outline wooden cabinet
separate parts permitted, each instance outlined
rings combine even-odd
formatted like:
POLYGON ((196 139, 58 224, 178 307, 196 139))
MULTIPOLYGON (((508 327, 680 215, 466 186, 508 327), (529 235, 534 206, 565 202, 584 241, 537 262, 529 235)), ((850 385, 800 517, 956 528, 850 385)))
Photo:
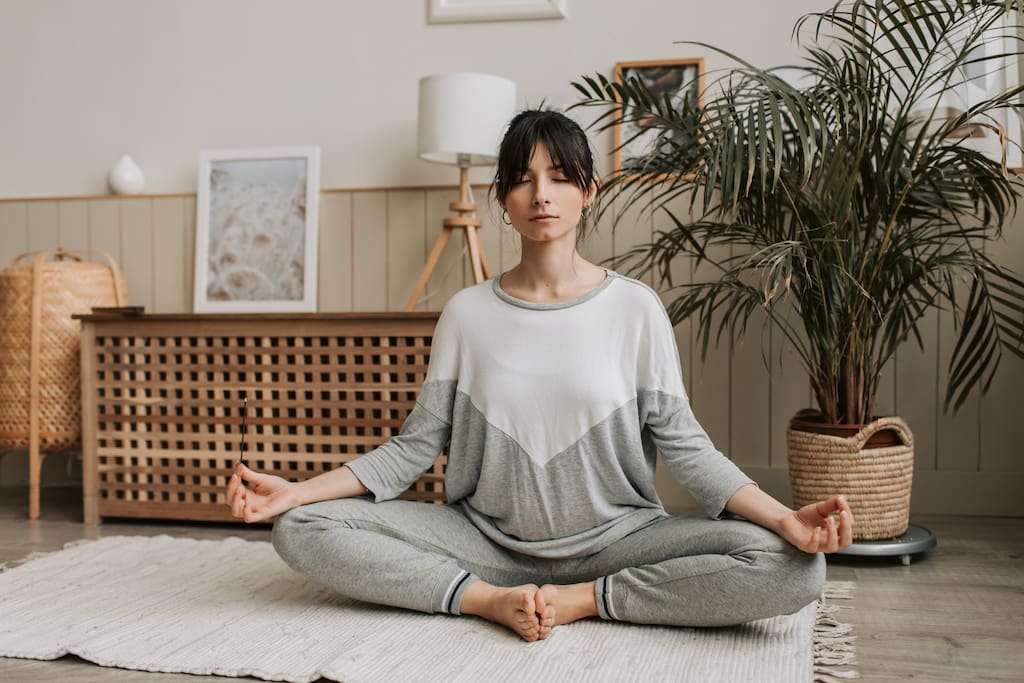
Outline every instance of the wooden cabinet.
MULTIPOLYGON (((252 467, 298 481, 341 465, 397 434, 412 408, 426 372, 437 313, 396 314, 301 314, 135 315, 99 314, 76 316, 81 320, 84 518, 92 524, 107 516, 230 521, 232 516, 224 503, 224 490, 239 453, 244 396, 247 400, 246 462, 252 467)), ((404 496, 420 500, 443 501, 443 456, 404 496)))

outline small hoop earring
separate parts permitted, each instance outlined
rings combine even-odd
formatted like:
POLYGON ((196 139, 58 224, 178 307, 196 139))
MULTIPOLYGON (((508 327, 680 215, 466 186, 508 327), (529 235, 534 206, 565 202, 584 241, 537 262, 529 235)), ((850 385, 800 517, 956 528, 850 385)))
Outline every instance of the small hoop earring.
POLYGON ((506 225, 512 225, 510 218, 506 210, 503 209, 501 216, 501 221, 506 225))

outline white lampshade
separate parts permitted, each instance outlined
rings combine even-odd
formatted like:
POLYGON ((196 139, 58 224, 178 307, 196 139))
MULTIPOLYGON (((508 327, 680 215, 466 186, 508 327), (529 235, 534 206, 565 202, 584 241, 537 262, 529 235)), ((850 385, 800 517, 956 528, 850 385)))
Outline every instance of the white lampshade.
POLYGON ((489 165, 495 162, 499 144, 505 128, 515 111, 516 89, 514 82, 497 76, 472 73, 451 73, 424 77, 419 82, 418 129, 418 156, 424 160, 455 165, 489 165))

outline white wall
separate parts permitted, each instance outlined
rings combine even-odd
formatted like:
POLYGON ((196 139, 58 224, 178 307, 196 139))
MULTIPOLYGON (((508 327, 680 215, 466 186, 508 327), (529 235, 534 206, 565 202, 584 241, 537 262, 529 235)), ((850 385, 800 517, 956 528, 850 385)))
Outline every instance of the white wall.
MULTIPOLYGON (((561 20, 428 25, 426 0, 0 0, 0 198, 105 194, 105 174, 122 154, 131 154, 145 172, 147 193, 194 192, 197 153, 204 148, 318 144, 322 151, 321 186, 339 188, 452 184, 455 172, 415 158, 417 80, 427 74, 459 70, 493 73, 516 81, 521 105, 564 105, 577 99, 569 83, 583 74, 610 73, 616 61, 707 56, 703 47, 673 45, 678 40, 700 40, 726 48, 765 66, 791 61, 797 52, 789 37, 795 19, 805 12, 827 8, 832 0, 716 0, 568 0, 568 17, 561 20)), ((708 57, 709 70, 726 64, 721 58, 708 57)), ((609 151, 610 140, 597 140, 599 152, 609 151)))

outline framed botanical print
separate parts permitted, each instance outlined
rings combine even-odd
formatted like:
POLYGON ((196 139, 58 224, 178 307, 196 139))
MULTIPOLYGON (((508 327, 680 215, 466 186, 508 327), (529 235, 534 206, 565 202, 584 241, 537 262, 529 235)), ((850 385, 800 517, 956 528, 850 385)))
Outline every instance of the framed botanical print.
POLYGON ((200 152, 197 200, 195 278, 193 311, 198 312, 314 312, 316 308, 319 177, 319 149, 314 147, 256 149, 208 150, 200 152))

